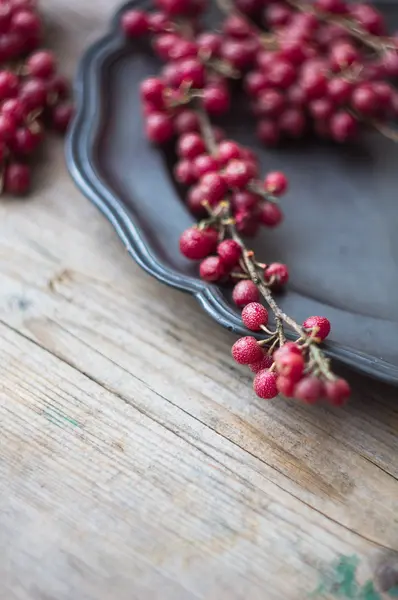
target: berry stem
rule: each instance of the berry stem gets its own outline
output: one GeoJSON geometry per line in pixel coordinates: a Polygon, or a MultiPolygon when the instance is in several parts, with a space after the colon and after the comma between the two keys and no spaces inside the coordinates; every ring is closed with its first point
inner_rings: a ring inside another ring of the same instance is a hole
{"type": "MultiPolygon", "coordinates": [[[[315,15],[318,20],[339,26],[365,46],[373,50],[377,56],[382,57],[388,50],[397,52],[397,45],[392,38],[385,36],[380,36],[369,33],[354,21],[348,17],[344,17],[322,12],[307,1],[295,0],[286,0],[291,7],[300,12],[315,15]]],[[[372,127],[382,135],[395,143],[398,143],[398,131],[382,122],[372,119],[366,119],[360,114],[355,113],[355,118],[372,127]]],[[[278,42],[276,36],[265,32],[250,20],[251,27],[256,34],[266,50],[277,50],[278,46],[278,42]]],[[[247,21],[247,17],[237,9],[232,0],[216,0],[216,4],[223,13],[227,15],[235,15],[247,21]]],[[[355,69],[351,65],[336,74],[330,74],[332,79],[334,76],[347,79],[352,82],[359,81],[359,77],[362,68],[355,69]]],[[[263,196],[267,200],[271,202],[278,202],[275,198],[264,193],[264,190],[258,189],[254,187],[249,187],[253,192],[263,196]]]]}
{"type": "MultiPolygon", "coordinates": [[[[311,362],[315,365],[315,369],[327,379],[332,381],[336,377],[331,373],[329,360],[325,357],[316,340],[312,335],[307,334],[301,326],[281,309],[274,298],[271,290],[260,273],[259,268],[254,252],[247,248],[243,239],[238,232],[231,211],[230,201],[226,198],[220,205],[221,210],[218,214],[220,221],[228,231],[230,238],[238,243],[242,249],[242,264],[250,279],[256,286],[273,313],[276,324],[276,332],[265,331],[273,335],[258,343],[262,345],[272,344],[272,348],[278,345],[282,347],[286,341],[284,330],[284,323],[292,330],[298,334],[298,340],[304,340],[308,348],[311,362]]],[[[200,99],[197,99],[195,108],[199,122],[200,130],[209,153],[216,154],[217,145],[210,119],[203,107],[200,99]]]]}
{"type": "Polygon", "coordinates": [[[346,30],[351,36],[355,38],[363,44],[381,54],[388,50],[396,50],[397,48],[393,41],[388,37],[377,36],[367,32],[350,18],[335,16],[318,10],[308,2],[302,2],[299,0],[287,0],[288,4],[298,11],[315,15],[318,20],[337,25],[346,30]]]}

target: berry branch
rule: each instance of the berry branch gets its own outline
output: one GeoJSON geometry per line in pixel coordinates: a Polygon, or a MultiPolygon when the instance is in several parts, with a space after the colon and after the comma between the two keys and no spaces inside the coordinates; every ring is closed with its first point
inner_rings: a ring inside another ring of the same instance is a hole
{"type": "Polygon", "coordinates": [[[347,8],[342,0],[316,0],[312,11],[292,9],[291,2],[269,3],[265,0],[236,0],[238,13],[228,0],[218,0],[234,11],[224,19],[220,33],[199,30],[198,17],[205,8],[205,0],[155,0],[160,12],[127,11],[122,18],[122,28],[129,38],[152,34],[152,49],[165,63],[160,75],[143,80],[140,89],[147,137],[153,143],[161,145],[176,138],[177,161],[173,170],[175,179],[187,192],[186,203],[198,222],[180,236],[180,250],[185,257],[199,262],[199,274],[204,281],[224,285],[233,284],[232,299],[242,311],[242,321],[248,330],[265,335],[258,341],[252,334],[239,339],[231,350],[237,363],[248,365],[255,374],[254,389],[259,397],[269,400],[279,394],[314,404],[321,396],[340,406],[350,394],[349,383],[336,377],[320,345],[332,328],[327,318],[318,316],[310,317],[300,324],[283,312],[275,298],[277,290],[288,282],[289,274],[286,265],[278,263],[264,264],[246,244],[246,238],[255,235],[260,226],[275,227],[284,219],[278,200],[287,191],[288,183],[284,173],[273,171],[260,180],[257,157],[250,149],[226,138],[225,133],[211,119],[228,112],[231,102],[228,72],[240,73],[253,113],[258,116],[257,134],[266,145],[274,145],[283,136],[297,139],[310,128],[341,143],[357,135],[360,124],[373,123],[384,133],[389,116],[398,113],[398,98],[388,79],[398,74],[398,53],[387,44],[382,69],[363,52],[364,44],[333,21],[349,13],[350,22],[359,24],[356,32],[364,31],[385,43],[381,17],[374,9],[347,8]],[[271,32],[266,34],[241,13],[257,11],[265,10],[265,25],[271,32]],[[269,311],[273,314],[275,330],[268,328],[269,311]],[[320,9],[329,19],[318,17],[320,9]]]}
{"type": "MultiPolygon", "coordinates": [[[[298,334],[297,347],[302,353],[304,349],[308,349],[310,371],[318,377],[322,375],[334,390],[336,378],[330,370],[330,363],[319,349],[318,345],[320,340],[317,336],[319,330],[317,326],[313,327],[310,334],[292,318],[284,313],[275,300],[270,287],[265,281],[260,269],[264,270],[264,265],[259,266],[253,252],[247,248],[244,241],[236,229],[235,222],[231,213],[231,207],[229,199],[225,198],[219,205],[220,209],[217,214],[220,224],[225,225],[230,238],[241,248],[241,263],[245,275],[256,287],[272,311],[276,322],[276,332],[271,332],[265,327],[265,323],[258,323],[259,327],[271,335],[265,340],[271,351],[275,350],[276,344],[285,354],[284,348],[286,341],[283,322],[293,331],[298,334]]],[[[209,153],[215,155],[217,154],[217,144],[208,115],[198,101],[196,110],[200,126],[200,130],[209,153]]],[[[310,401],[319,393],[318,379],[305,380],[305,385],[302,399],[310,401]]],[[[267,384],[266,393],[271,393],[268,389],[270,381],[275,377],[270,370],[266,370],[266,375],[259,375],[257,383],[257,391],[263,394],[264,378],[267,384]]],[[[248,303],[246,310],[260,311],[261,315],[266,314],[254,303],[248,303]]],[[[239,341],[239,357],[242,361],[242,342],[239,341]]],[[[301,358],[292,360],[294,364],[301,363],[301,358]]],[[[290,387],[295,382],[287,378],[290,387]]],[[[287,357],[291,351],[292,346],[287,346],[288,350],[287,357]]],[[[278,368],[278,363],[274,363],[271,368],[278,368]]],[[[210,214],[214,217],[215,213],[211,210],[210,214]]],[[[286,382],[282,380],[284,384],[286,394],[286,382]]],[[[248,343],[251,350],[252,341],[248,343]]],[[[285,373],[290,369],[285,367],[285,373]]]]}
{"type": "Polygon", "coordinates": [[[260,118],[258,136],[267,145],[274,145],[279,139],[279,131],[269,118],[276,117],[286,108],[281,92],[286,91],[285,96],[292,107],[281,120],[281,125],[288,137],[299,137],[305,129],[304,111],[295,111],[297,102],[302,110],[305,102],[309,101],[309,117],[315,121],[314,128],[319,137],[331,137],[337,141],[345,141],[357,135],[358,123],[373,128],[391,141],[398,142],[398,131],[385,121],[398,116],[398,91],[390,84],[381,79],[398,77],[398,38],[383,36],[384,25],[380,14],[369,5],[355,5],[349,10],[344,0],[318,0],[314,3],[297,0],[285,0],[285,4],[279,3],[266,3],[265,16],[265,27],[270,31],[266,34],[253,20],[249,20],[231,0],[216,0],[218,7],[227,17],[227,29],[239,34],[256,37],[265,50],[257,56],[257,69],[246,74],[247,91],[254,96],[253,113],[260,118]],[[329,28],[327,50],[331,54],[320,57],[324,49],[319,40],[321,22],[329,28]],[[290,86],[296,78],[289,62],[296,66],[302,65],[306,65],[299,88],[290,86]],[[315,55],[315,61],[305,61],[305,54],[309,49],[313,52],[318,45],[319,57],[315,55]],[[330,131],[323,123],[330,120],[330,131]],[[374,55],[367,53],[365,49],[374,50],[374,55]],[[337,106],[344,110],[335,113],[337,106]]]}
{"type": "Polygon", "coordinates": [[[54,54],[50,50],[41,49],[44,36],[44,27],[37,8],[36,0],[0,0],[0,194],[4,192],[18,196],[26,194],[30,190],[31,174],[30,159],[36,154],[44,139],[47,128],[60,133],[65,133],[73,114],[73,105],[69,99],[70,95],[69,82],[57,72],[57,62],[54,54]]]}

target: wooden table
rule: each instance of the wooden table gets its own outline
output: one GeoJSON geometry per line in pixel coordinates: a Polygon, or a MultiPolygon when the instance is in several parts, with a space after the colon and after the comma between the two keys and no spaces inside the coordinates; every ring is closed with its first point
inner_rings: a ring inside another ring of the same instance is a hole
{"type": "MultiPolygon", "coordinates": [[[[303,600],[316,587],[319,577],[341,556],[358,556],[360,581],[372,576],[375,560],[398,548],[398,391],[352,375],[356,395],[347,409],[310,408],[282,400],[269,403],[254,399],[248,372],[235,366],[228,353],[234,336],[216,326],[190,297],[167,288],[142,272],[131,260],[109,224],[75,188],[65,168],[62,142],[54,141],[47,146],[45,161],[38,167],[33,197],[22,201],[4,200],[0,206],[1,289],[0,304],[1,418],[0,469],[0,600],[303,600]]],[[[103,31],[118,3],[114,0],[47,0],[43,5],[64,70],[71,74],[84,48],[103,31]]]]}

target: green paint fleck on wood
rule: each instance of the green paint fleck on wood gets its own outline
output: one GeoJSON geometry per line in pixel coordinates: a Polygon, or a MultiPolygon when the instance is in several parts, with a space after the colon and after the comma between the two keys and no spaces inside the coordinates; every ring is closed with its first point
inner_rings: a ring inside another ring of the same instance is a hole
{"type": "Polygon", "coordinates": [[[43,410],[43,415],[51,422],[56,425],[62,427],[66,423],[68,423],[74,427],[79,427],[79,423],[75,420],[54,408],[53,407],[49,407],[43,410]]]}
{"type": "Polygon", "coordinates": [[[356,578],[359,561],[358,556],[341,556],[337,562],[323,575],[321,582],[314,594],[317,598],[327,595],[333,598],[347,600],[382,600],[380,594],[375,590],[373,582],[369,580],[362,586],[358,583],[356,578]]]}
{"type": "Polygon", "coordinates": [[[361,589],[359,594],[358,597],[359,600],[381,600],[381,597],[379,593],[374,589],[374,585],[372,581],[368,580],[361,589]]]}

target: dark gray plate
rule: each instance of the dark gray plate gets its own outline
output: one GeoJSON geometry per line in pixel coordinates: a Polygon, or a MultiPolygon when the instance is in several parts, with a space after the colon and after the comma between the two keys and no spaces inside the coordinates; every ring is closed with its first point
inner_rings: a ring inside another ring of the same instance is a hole
{"type": "MultiPolygon", "coordinates": [[[[339,147],[310,141],[278,150],[268,151],[258,145],[253,134],[252,122],[238,99],[233,113],[224,124],[230,136],[252,147],[258,152],[264,170],[283,169],[290,178],[291,191],[283,202],[286,216],[284,224],[277,231],[265,232],[254,245],[259,257],[266,261],[278,260],[288,264],[292,274],[288,292],[279,299],[282,307],[299,321],[312,314],[321,314],[331,319],[333,330],[327,350],[330,355],[362,372],[391,383],[398,384],[398,222],[397,195],[398,147],[376,134],[368,134],[357,146],[339,147]]],[[[111,222],[134,259],[147,271],[163,282],[194,294],[206,311],[223,326],[237,333],[244,333],[238,313],[230,301],[229,291],[202,282],[198,277],[197,267],[179,254],[178,241],[180,234],[192,221],[173,182],[165,155],[149,145],[144,138],[139,107],[138,86],[141,79],[158,71],[158,64],[145,45],[128,45],[118,31],[118,14],[111,32],[89,49],[82,60],[76,82],[77,115],[67,143],[67,159],[71,173],[80,189],[94,202],[111,222]]],[[[391,25],[398,24],[398,6],[387,6],[391,25]]]]}

